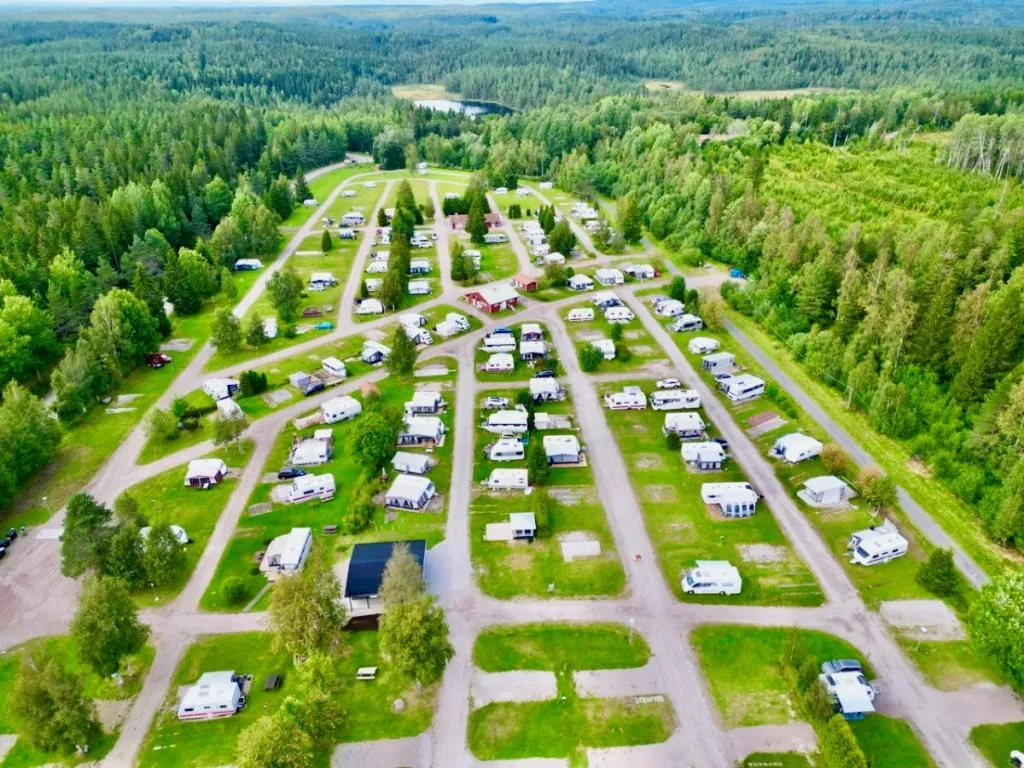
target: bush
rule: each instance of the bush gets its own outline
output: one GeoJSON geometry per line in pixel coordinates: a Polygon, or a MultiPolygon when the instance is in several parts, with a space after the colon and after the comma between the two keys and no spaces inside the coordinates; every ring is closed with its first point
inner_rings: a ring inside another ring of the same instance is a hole
{"type": "Polygon", "coordinates": [[[681,450],[681,437],[675,432],[669,432],[665,437],[665,443],[667,448],[671,451],[675,452],[681,450]]]}
{"type": "Polygon", "coordinates": [[[825,687],[816,677],[812,684],[805,690],[803,702],[811,718],[820,722],[827,722],[835,713],[835,708],[832,700],[825,687]]]}
{"type": "Polygon", "coordinates": [[[297,335],[297,328],[294,323],[286,322],[282,322],[279,327],[279,331],[282,337],[289,339],[295,338],[297,335]]]}
{"type": "Polygon", "coordinates": [[[953,551],[949,549],[937,549],[932,551],[927,560],[920,565],[916,574],[916,579],[919,584],[931,593],[941,597],[953,596],[959,592],[961,584],[960,575],[954,562],[953,551]]]}
{"type": "Polygon", "coordinates": [[[530,442],[529,448],[527,454],[527,459],[528,479],[531,486],[536,486],[543,485],[547,480],[550,469],[542,441],[535,439],[530,442]]]}
{"type": "Polygon", "coordinates": [[[556,501],[548,494],[546,490],[541,489],[534,492],[533,497],[533,510],[538,534],[545,533],[550,530],[550,522],[556,508],[556,501]]]}
{"type": "Polygon", "coordinates": [[[807,657],[796,671],[797,689],[804,693],[808,692],[811,686],[818,683],[818,679],[820,667],[814,657],[807,657]]]}
{"type": "Polygon", "coordinates": [[[831,768],[867,768],[867,761],[848,723],[841,715],[835,714],[829,719],[820,736],[820,749],[825,764],[831,768]]]}
{"type": "Polygon", "coordinates": [[[581,369],[585,372],[594,372],[599,368],[604,358],[602,352],[597,348],[587,343],[580,352],[579,359],[581,369]]]}
{"type": "Polygon", "coordinates": [[[200,424],[199,419],[195,417],[187,417],[182,420],[181,425],[184,430],[192,432],[197,430],[200,424]]]}
{"type": "Polygon", "coordinates": [[[632,351],[625,343],[617,343],[615,347],[616,351],[616,358],[623,362],[627,362],[632,359],[632,351]]]}
{"type": "Polygon", "coordinates": [[[266,374],[250,370],[242,373],[239,379],[239,384],[241,392],[244,397],[261,394],[267,390],[269,386],[268,380],[266,374]]]}
{"type": "Polygon", "coordinates": [[[610,333],[610,337],[612,341],[618,342],[622,339],[623,333],[623,327],[621,323],[616,323],[612,325],[610,333]]]}
{"type": "Polygon", "coordinates": [[[221,592],[230,605],[237,605],[243,603],[249,596],[248,590],[243,580],[237,576],[231,576],[224,580],[221,592]]]}
{"type": "Polygon", "coordinates": [[[843,450],[835,443],[830,442],[824,445],[821,452],[821,458],[823,467],[829,474],[842,477],[846,475],[849,471],[849,459],[843,450]]]}
{"type": "Polygon", "coordinates": [[[175,397],[172,403],[171,412],[179,420],[186,416],[189,409],[189,403],[184,397],[175,397]]]}

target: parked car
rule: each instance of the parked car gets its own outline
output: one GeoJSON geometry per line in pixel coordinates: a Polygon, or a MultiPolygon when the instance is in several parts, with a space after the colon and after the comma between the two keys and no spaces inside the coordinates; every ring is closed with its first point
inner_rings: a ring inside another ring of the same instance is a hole
{"type": "Polygon", "coordinates": [[[6,534],[6,538],[10,540],[15,540],[18,536],[18,532],[16,528],[12,527],[8,529],[6,534]]]}
{"type": "Polygon", "coordinates": [[[508,406],[509,402],[508,398],[496,396],[487,396],[483,403],[483,408],[490,410],[499,410],[508,406]]]}
{"type": "Polygon", "coordinates": [[[302,388],[302,394],[307,397],[315,393],[325,389],[325,383],[318,379],[313,379],[302,388]]]}
{"type": "Polygon", "coordinates": [[[322,321],[324,322],[317,323],[314,327],[315,330],[320,331],[326,331],[333,330],[334,326],[333,322],[327,321],[322,321]]]}
{"type": "Polygon", "coordinates": [[[0,560],[1,560],[5,557],[7,553],[7,549],[4,545],[0,544],[0,560]]]}
{"type": "Polygon", "coordinates": [[[741,270],[737,268],[732,268],[729,273],[729,277],[733,278],[746,280],[747,278],[746,274],[741,270]]]}
{"type": "Polygon", "coordinates": [[[862,664],[859,661],[851,659],[833,659],[822,663],[821,668],[822,673],[828,675],[837,673],[852,672],[863,672],[862,664]]]}
{"type": "Polygon", "coordinates": [[[159,369],[172,362],[172,358],[168,355],[163,353],[158,353],[156,354],[151,354],[146,356],[146,362],[149,367],[155,369],[159,369]]]}
{"type": "Polygon", "coordinates": [[[512,334],[513,332],[510,327],[497,327],[492,331],[492,335],[495,334],[512,334]]]}
{"type": "Polygon", "coordinates": [[[658,389],[677,389],[681,387],[680,381],[676,378],[667,378],[656,381],[656,385],[658,389]]]}
{"type": "Polygon", "coordinates": [[[728,441],[724,438],[712,438],[712,442],[719,444],[724,450],[728,450],[728,445],[729,447],[728,441]]]}
{"type": "Polygon", "coordinates": [[[307,475],[306,471],[298,467],[288,466],[281,469],[277,474],[278,479],[284,480],[287,479],[292,479],[307,475]]]}
{"type": "Polygon", "coordinates": [[[545,369],[535,373],[533,378],[552,378],[556,375],[554,370],[550,369],[545,369]]]}

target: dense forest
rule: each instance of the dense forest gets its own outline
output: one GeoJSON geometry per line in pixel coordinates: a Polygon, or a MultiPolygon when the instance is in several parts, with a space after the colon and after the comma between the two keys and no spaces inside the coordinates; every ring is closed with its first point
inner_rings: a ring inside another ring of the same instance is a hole
{"type": "Polygon", "coordinates": [[[597,4],[410,9],[313,9],[184,13],[155,10],[143,25],[116,11],[55,11],[6,17],[0,27],[0,386],[8,385],[0,411],[1,433],[44,432],[37,451],[1,457],[0,490],[7,497],[51,452],[58,436],[17,383],[56,394],[55,411],[70,424],[130,372],[171,328],[165,297],[178,318],[201,310],[237,258],[276,252],[279,226],[303,196],[302,171],[336,161],[352,150],[371,152],[388,169],[419,159],[480,172],[493,184],[514,185],[520,176],[549,176],[569,191],[628,199],[661,245],[679,260],[717,259],[746,269],[756,280],[726,298],[788,344],[812,373],[847,393],[881,432],[909,441],[935,472],[978,510],[996,539],[1024,545],[1024,337],[1024,226],[1023,29],[1020,2],[993,3],[980,10],[946,2],[909,3],[890,10],[858,3],[706,4],[597,4]],[[452,92],[511,105],[516,113],[477,119],[422,110],[390,96],[390,85],[439,82],[452,92]],[[806,87],[845,89],[816,94],[706,94],[690,90],[792,89],[806,87]],[[673,81],[663,94],[647,92],[647,79],[673,81]]]}

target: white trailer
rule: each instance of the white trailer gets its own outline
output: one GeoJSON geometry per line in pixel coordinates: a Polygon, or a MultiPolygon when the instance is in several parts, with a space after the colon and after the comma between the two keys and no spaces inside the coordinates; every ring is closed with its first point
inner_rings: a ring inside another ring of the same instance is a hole
{"type": "Polygon", "coordinates": [[[695,568],[690,570],[684,577],[681,583],[683,591],[690,594],[708,594],[731,595],[740,594],[742,587],[742,579],[737,568],[727,561],[703,561],[697,560],[695,568]]]}

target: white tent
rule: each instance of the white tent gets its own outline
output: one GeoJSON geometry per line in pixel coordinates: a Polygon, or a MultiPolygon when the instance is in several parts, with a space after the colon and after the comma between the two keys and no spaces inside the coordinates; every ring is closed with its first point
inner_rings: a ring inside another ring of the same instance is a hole
{"type": "Polygon", "coordinates": [[[799,433],[790,433],[779,438],[775,443],[771,452],[777,457],[791,464],[814,458],[820,454],[823,447],[821,442],[805,434],[799,433]]]}

